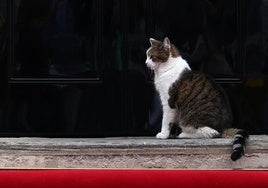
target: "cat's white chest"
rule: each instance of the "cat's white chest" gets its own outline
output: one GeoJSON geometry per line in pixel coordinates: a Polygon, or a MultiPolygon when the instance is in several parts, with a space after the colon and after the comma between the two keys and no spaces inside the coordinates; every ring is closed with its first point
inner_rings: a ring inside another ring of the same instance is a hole
{"type": "Polygon", "coordinates": [[[174,83],[177,78],[178,80],[179,75],[174,72],[174,70],[169,70],[171,71],[164,72],[166,73],[160,76],[156,76],[155,79],[155,85],[157,90],[159,91],[160,95],[162,95],[168,92],[169,89],[172,84],[173,83],[174,83]]]}
{"type": "Polygon", "coordinates": [[[155,70],[155,81],[154,79],[156,89],[157,89],[160,95],[161,101],[163,106],[168,104],[168,100],[169,96],[168,93],[169,89],[173,83],[177,80],[185,69],[189,69],[190,71],[190,68],[185,60],[184,60],[180,57],[176,57],[178,58],[170,58],[168,62],[162,64],[156,72],[155,70]]]}

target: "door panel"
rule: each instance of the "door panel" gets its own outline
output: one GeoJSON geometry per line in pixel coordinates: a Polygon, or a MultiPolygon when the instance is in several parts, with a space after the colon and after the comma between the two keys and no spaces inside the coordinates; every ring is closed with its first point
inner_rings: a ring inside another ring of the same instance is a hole
{"type": "Polygon", "coordinates": [[[8,125],[5,129],[5,131],[10,132],[33,135],[44,135],[48,136],[69,135],[97,135],[101,133],[100,118],[100,114],[103,114],[102,108],[99,108],[100,94],[102,89],[99,85],[87,87],[79,85],[52,85],[22,85],[10,87],[10,94],[8,101],[8,111],[6,114],[8,125]]]}
{"type": "Polygon", "coordinates": [[[241,79],[242,73],[239,57],[240,48],[238,20],[238,0],[219,0],[215,1],[175,0],[164,1],[162,0],[156,0],[153,6],[155,21],[156,37],[161,38],[168,36],[180,50],[182,55],[190,64],[195,69],[213,75],[216,79],[233,78],[241,79]]]}
{"type": "Polygon", "coordinates": [[[14,63],[11,69],[11,77],[94,77],[97,75],[97,64],[96,53],[97,42],[96,38],[97,32],[97,26],[98,17],[96,13],[97,9],[97,4],[95,0],[79,1],[68,1],[46,0],[37,1],[31,0],[23,0],[19,1],[14,1],[13,8],[14,19],[12,20],[14,25],[14,63]]]}
{"type": "Polygon", "coordinates": [[[149,37],[161,40],[166,36],[178,47],[182,55],[189,63],[193,70],[205,72],[213,77],[227,91],[235,118],[235,126],[246,129],[251,133],[263,134],[268,132],[268,52],[267,43],[268,31],[267,20],[268,4],[266,0],[205,0],[199,1],[189,0],[40,0],[2,0],[0,4],[1,83],[0,116],[1,125],[0,130],[3,135],[46,136],[122,136],[153,135],[160,130],[162,114],[159,97],[153,85],[153,77],[146,67],[144,62],[146,58],[145,52],[149,45],[149,37]]]}

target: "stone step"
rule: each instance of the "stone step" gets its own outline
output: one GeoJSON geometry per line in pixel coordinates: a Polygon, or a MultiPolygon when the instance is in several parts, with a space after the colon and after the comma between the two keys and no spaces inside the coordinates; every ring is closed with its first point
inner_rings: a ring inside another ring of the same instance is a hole
{"type": "Polygon", "coordinates": [[[268,169],[268,135],[251,135],[246,150],[246,154],[240,160],[233,162],[230,158],[232,140],[219,138],[215,139],[175,139],[161,140],[151,137],[124,137],[102,138],[8,138],[0,138],[0,168],[153,168],[186,169],[268,169]]]}

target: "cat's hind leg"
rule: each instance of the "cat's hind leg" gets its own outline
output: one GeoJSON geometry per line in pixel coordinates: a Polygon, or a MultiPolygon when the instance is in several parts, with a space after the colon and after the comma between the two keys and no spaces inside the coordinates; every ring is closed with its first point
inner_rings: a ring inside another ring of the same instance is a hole
{"type": "Polygon", "coordinates": [[[178,137],[179,138],[211,138],[218,137],[220,135],[219,132],[212,128],[206,126],[204,127],[200,127],[196,129],[197,128],[191,127],[184,128],[183,127],[181,135],[180,133],[178,137]]]}
{"type": "Polygon", "coordinates": [[[199,127],[197,130],[197,135],[198,133],[201,137],[202,138],[212,138],[219,137],[220,133],[214,129],[210,127],[206,126],[202,127],[199,127]]]}
{"type": "Polygon", "coordinates": [[[178,135],[182,132],[181,129],[177,123],[170,123],[170,134],[169,138],[174,139],[178,137],[178,135]]]}

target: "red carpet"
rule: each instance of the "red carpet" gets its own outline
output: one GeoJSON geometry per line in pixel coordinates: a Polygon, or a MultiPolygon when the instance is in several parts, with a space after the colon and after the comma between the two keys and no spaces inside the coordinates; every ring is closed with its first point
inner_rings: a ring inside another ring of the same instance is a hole
{"type": "Polygon", "coordinates": [[[217,188],[224,187],[250,187],[254,188],[263,187],[268,187],[268,171],[257,171],[229,170],[225,171],[217,170],[113,170],[109,169],[83,170],[72,170],[61,169],[57,170],[0,170],[0,188],[6,188],[15,187],[20,188],[27,187],[41,188],[45,187],[50,188],[55,187],[74,188],[95,187],[93,188],[106,187],[119,188],[124,187],[129,188],[136,187],[134,188],[153,187],[153,188],[160,187],[178,187],[182,188],[191,187],[210,187],[208,188],[217,187],[217,188]]]}

